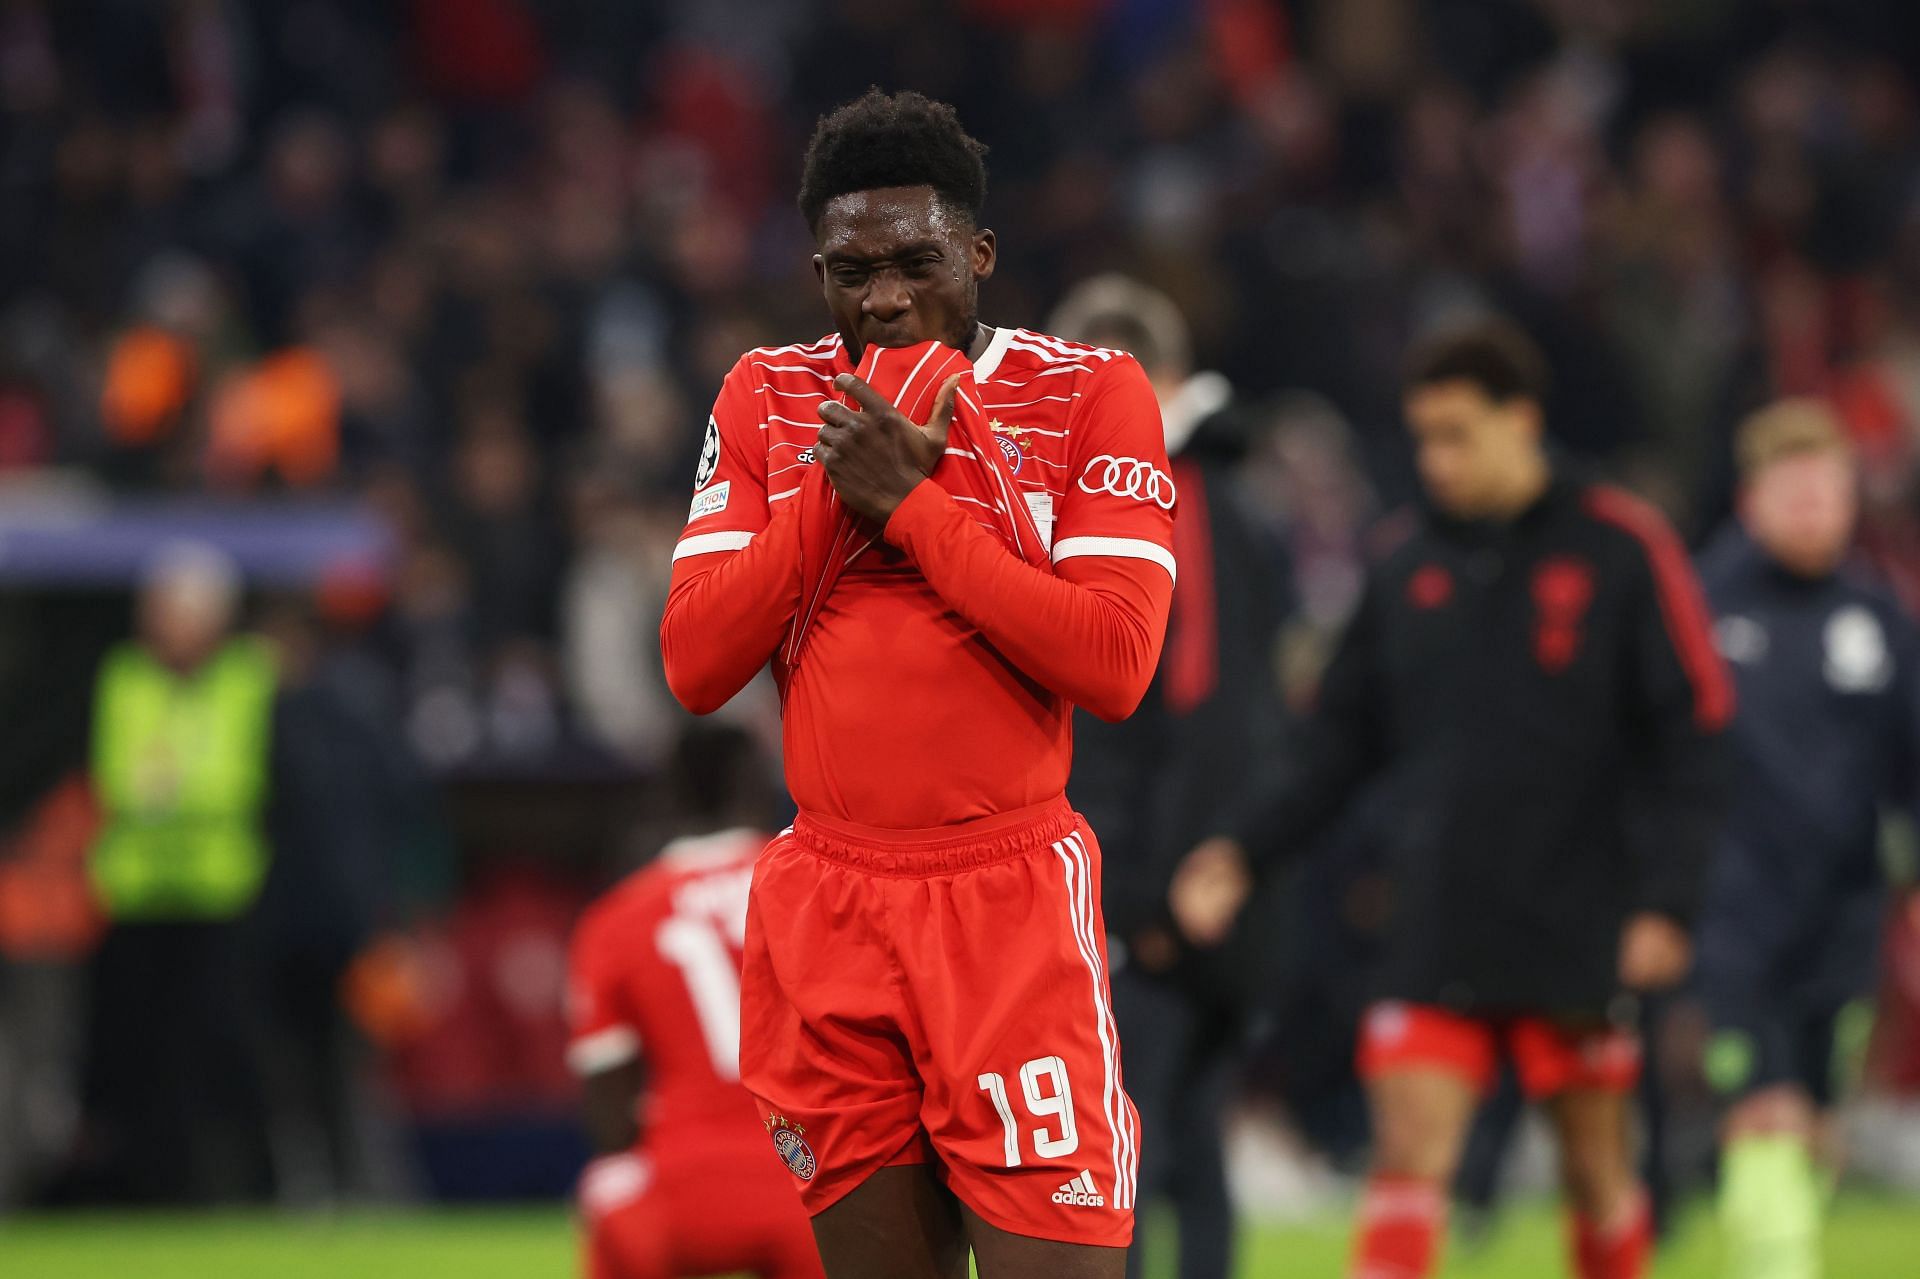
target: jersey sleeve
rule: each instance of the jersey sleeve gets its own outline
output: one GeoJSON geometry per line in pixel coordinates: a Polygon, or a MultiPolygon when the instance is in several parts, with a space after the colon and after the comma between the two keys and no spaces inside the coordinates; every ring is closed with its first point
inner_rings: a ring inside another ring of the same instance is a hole
{"type": "Polygon", "coordinates": [[[773,655],[794,614],[800,592],[798,502],[786,502],[776,517],[769,512],[765,436],[759,416],[759,380],[749,357],[743,356],[724,380],[703,440],[689,520],[674,549],[668,600],[662,618],[659,644],[669,690],[688,710],[701,715],[718,709],[743,688],[773,655]]]}
{"type": "Polygon", "coordinates": [[[724,379],[706,426],[696,470],[688,522],[675,548],[673,560],[744,548],[769,522],[766,480],[766,454],[755,374],[749,356],[742,356],[724,379]]]}
{"type": "Polygon", "coordinates": [[[898,507],[884,530],[888,541],[906,552],[938,595],[1028,677],[1103,719],[1117,720],[1130,715],[1147,691],[1161,651],[1173,589],[1170,573],[1140,557],[1095,555],[1071,559],[1052,572],[1022,560],[930,479],[922,481],[898,507]]]}
{"type": "Polygon", "coordinates": [[[567,1011],[569,1034],[567,1058],[570,1069],[583,1078],[625,1065],[638,1057],[641,1048],[637,1013],[628,996],[620,950],[623,930],[616,928],[602,910],[590,911],[576,931],[569,955],[567,1011]]]}
{"type": "Polygon", "coordinates": [[[1109,360],[1092,377],[1070,422],[1072,433],[1066,485],[1055,520],[1051,555],[1056,563],[1085,558],[1129,559],[1157,564],[1171,580],[1177,575],[1172,532],[1178,498],[1166,452],[1158,401],[1144,372],[1133,357],[1122,355],[1109,360]]]}
{"type": "Polygon", "coordinates": [[[1588,514],[1629,534],[1631,557],[1627,588],[1624,662],[1629,675],[1628,705],[1623,708],[1638,737],[1635,774],[1629,785],[1627,840],[1634,872],[1631,893],[1634,910],[1657,912],[1690,925],[1704,895],[1709,862],[1720,837],[1731,759],[1723,734],[1734,711],[1734,683],[1713,642],[1711,621],[1697,576],[1675,532],[1651,507],[1618,491],[1596,486],[1584,499],[1588,514]]]}

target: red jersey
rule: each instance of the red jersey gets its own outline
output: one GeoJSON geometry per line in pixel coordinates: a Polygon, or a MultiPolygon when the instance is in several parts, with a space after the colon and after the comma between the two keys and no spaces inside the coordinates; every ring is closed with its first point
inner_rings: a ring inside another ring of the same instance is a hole
{"type": "Polygon", "coordinates": [[[757,1138],[759,1130],[752,1101],[739,1083],[739,977],[749,889],[755,859],[768,841],[761,833],[739,830],[671,843],[656,860],[617,885],[588,909],[575,930],[569,964],[570,1064],[581,1076],[607,1070],[645,1054],[646,1082],[640,1119],[647,1141],[676,1126],[734,1126],[757,1138]]]}
{"type": "MultiPolygon", "coordinates": [[[[785,768],[791,796],[802,810],[891,830],[943,826],[1041,803],[1063,792],[1071,760],[1071,711],[1076,703],[1105,718],[1122,718],[1138,704],[1157,665],[1176,568],[1171,544],[1175,497],[1154,390],[1130,355],[1017,329],[998,329],[973,369],[998,444],[1052,558],[1052,571],[1022,561],[934,481],[922,482],[893,514],[873,550],[848,568],[813,620],[808,654],[784,687],[785,768]]],[[[710,419],[688,525],[677,546],[661,645],[670,688],[696,714],[719,708],[774,656],[792,620],[801,589],[798,496],[820,425],[815,409],[854,363],[836,335],[811,344],[750,350],[725,379],[710,419]]]]}

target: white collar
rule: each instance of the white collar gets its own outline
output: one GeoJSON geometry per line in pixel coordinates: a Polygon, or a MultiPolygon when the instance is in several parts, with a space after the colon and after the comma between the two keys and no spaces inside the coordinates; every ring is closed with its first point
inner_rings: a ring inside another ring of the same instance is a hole
{"type": "Polygon", "coordinates": [[[974,375],[977,381],[990,380],[1004,356],[1014,336],[1014,330],[1010,328],[994,328],[988,344],[982,355],[974,364],[974,375]]]}

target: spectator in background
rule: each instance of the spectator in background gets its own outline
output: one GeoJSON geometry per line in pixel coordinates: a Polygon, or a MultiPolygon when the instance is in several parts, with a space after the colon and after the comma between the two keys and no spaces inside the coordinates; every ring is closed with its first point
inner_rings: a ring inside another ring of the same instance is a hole
{"type": "Polygon", "coordinates": [[[1730,1104],[1722,1131],[1720,1208],[1728,1279],[1816,1279],[1822,1272],[1818,1165],[1840,1155],[1831,1108],[1864,1059],[1886,902],[1885,875],[1878,856],[1881,805],[1913,811],[1920,771],[1920,635],[1880,582],[1845,566],[1858,510],[1853,453],[1832,411],[1818,402],[1788,399],[1750,418],[1736,440],[1742,487],[1739,524],[1724,533],[1702,560],[1702,576],[1716,617],[1719,646],[1735,672],[1740,708],[1732,728],[1740,794],[1713,868],[1701,929],[1699,986],[1714,1028],[1705,1063],[1708,1081],[1730,1104]]]}
{"type": "MultiPolygon", "coordinates": [[[[1257,775],[1281,715],[1276,673],[1278,635],[1288,607],[1280,550],[1241,502],[1235,468],[1246,450],[1245,425],[1233,411],[1231,385],[1218,373],[1193,371],[1186,323],[1171,298],[1131,279],[1110,275],[1089,280],[1069,292],[1048,327],[1068,340],[1125,350],[1138,360],[1155,388],[1181,514],[1173,529],[1179,566],[1166,641],[1153,683],[1131,718],[1111,723],[1077,711],[1070,796],[1096,828],[1113,832],[1103,845],[1103,898],[1114,958],[1113,996],[1127,1086],[1142,1116],[1141,1185],[1174,1202],[1183,1279],[1223,1279],[1230,1273],[1233,1223],[1223,1152],[1223,1111],[1231,1093],[1247,988],[1245,966],[1184,945],[1167,911],[1167,891],[1178,857],[1214,828],[1223,805],[1235,806],[1222,785],[1257,775]]],[[[1146,1246],[1137,1239],[1128,1256],[1128,1275],[1141,1275],[1146,1246]]]]}
{"type": "Polygon", "coordinates": [[[90,855],[90,873],[111,927],[96,958],[92,990],[89,1093],[111,1192],[146,1202],[199,1202],[261,1192],[267,1177],[258,1052],[261,1008],[249,916],[266,880],[271,852],[265,828],[277,673],[263,641],[233,632],[241,582],[233,563],[209,547],[179,544],[157,557],[139,597],[139,637],[110,652],[99,674],[94,706],[91,781],[104,818],[90,855]]]}
{"type": "MultiPolygon", "coordinates": [[[[320,621],[303,605],[284,602],[263,618],[262,631],[274,643],[282,680],[274,711],[268,829],[273,856],[252,927],[262,1009],[264,1084],[272,1138],[274,1190],[281,1202],[311,1204],[398,1191],[403,1178],[383,1110],[375,1095],[363,1027],[348,1019],[342,996],[356,962],[415,921],[428,884],[446,873],[437,863],[440,837],[436,799],[400,728],[388,683],[346,644],[330,644],[320,621]]],[[[343,605],[324,593],[340,624],[343,605]]]]}

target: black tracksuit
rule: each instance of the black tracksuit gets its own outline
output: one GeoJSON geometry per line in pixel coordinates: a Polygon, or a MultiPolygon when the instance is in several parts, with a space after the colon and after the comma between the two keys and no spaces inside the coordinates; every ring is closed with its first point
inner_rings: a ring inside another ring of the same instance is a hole
{"type": "Polygon", "coordinates": [[[1469,524],[1429,514],[1373,569],[1360,606],[1325,675],[1317,703],[1264,794],[1235,826],[1256,860],[1299,851],[1365,787],[1392,809],[1381,823],[1394,899],[1373,994],[1485,1014],[1598,1015],[1615,995],[1618,939],[1627,914],[1646,909],[1691,922],[1719,823],[1725,764],[1721,733],[1731,710],[1731,684],[1713,645],[1698,585],[1676,537],[1657,513],[1617,491],[1561,476],[1532,508],[1507,524],[1469,524]]]}
{"type": "Polygon", "coordinates": [[[1789,574],[1736,528],[1718,539],[1701,561],[1701,576],[1717,618],[1720,644],[1735,673],[1741,706],[1731,734],[1739,805],[1731,814],[1713,866],[1702,921],[1698,980],[1717,1027],[1746,1033],[1753,1049],[1746,1078],[1714,1080],[1735,1091],[1788,1080],[1803,1083],[1819,1101],[1830,1099],[1833,1022],[1842,1006],[1871,992],[1887,900],[1878,846],[1882,804],[1912,809],[1920,773],[1920,633],[1881,585],[1850,569],[1814,581],[1789,574]]]}
{"type": "Polygon", "coordinates": [[[1271,759],[1280,740],[1276,727],[1284,712],[1276,675],[1275,648],[1290,605],[1284,547],[1246,509],[1236,492],[1236,464],[1244,450],[1241,426],[1230,410],[1203,421],[1171,463],[1181,502],[1175,536],[1180,569],[1159,668],[1139,708],[1126,720],[1109,724],[1084,713],[1075,717],[1074,766],[1067,793],[1101,838],[1105,916],[1109,932],[1128,941],[1146,927],[1171,928],[1166,895],[1179,858],[1217,829],[1223,805],[1238,806],[1240,795],[1222,795],[1223,784],[1248,778],[1250,760],[1271,759]]]}

